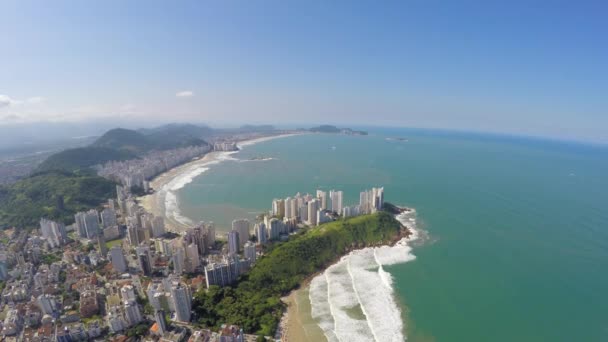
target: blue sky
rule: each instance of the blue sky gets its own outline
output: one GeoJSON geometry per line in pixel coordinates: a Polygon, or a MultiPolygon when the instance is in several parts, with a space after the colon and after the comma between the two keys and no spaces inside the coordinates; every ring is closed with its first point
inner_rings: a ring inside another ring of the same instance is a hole
{"type": "Polygon", "coordinates": [[[511,133],[593,141],[608,142],[608,2],[512,2],[366,1],[175,1],[19,1],[0,2],[0,124],[52,121],[134,121],[144,123],[170,121],[202,122],[217,125],[250,123],[367,125],[423,127],[511,133]]]}

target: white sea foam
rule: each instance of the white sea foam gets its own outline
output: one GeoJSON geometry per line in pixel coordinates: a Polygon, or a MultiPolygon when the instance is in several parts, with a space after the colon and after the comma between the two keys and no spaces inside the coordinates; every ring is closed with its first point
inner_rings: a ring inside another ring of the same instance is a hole
{"type": "Polygon", "coordinates": [[[176,192],[193,181],[196,177],[209,170],[210,166],[228,160],[237,160],[231,155],[239,151],[232,151],[230,152],[223,152],[217,153],[214,157],[214,159],[203,163],[195,164],[185,169],[167,183],[161,187],[159,199],[164,199],[165,216],[185,225],[192,225],[193,221],[187,217],[183,216],[180,211],[179,204],[176,192]]]}
{"type": "Polygon", "coordinates": [[[411,261],[415,259],[408,242],[418,238],[418,232],[415,227],[415,211],[411,210],[396,216],[399,221],[410,228],[412,235],[408,238],[403,239],[393,246],[385,246],[354,251],[345,256],[337,263],[331,266],[322,274],[314,278],[311,282],[309,293],[312,308],[311,314],[329,341],[405,341],[404,328],[400,309],[394,297],[393,282],[391,275],[385,271],[383,266],[411,261]]]}

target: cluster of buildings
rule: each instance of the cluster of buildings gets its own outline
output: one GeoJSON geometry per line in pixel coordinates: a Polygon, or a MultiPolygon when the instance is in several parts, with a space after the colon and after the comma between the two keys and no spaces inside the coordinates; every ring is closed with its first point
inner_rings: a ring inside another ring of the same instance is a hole
{"type": "MultiPolygon", "coordinates": [[[[133,333],[142,326],[146,327],[145,336],[151,341],[191,341],[244,341],[252,339],[237,326],[226,324],[218,332],[196,329],[191,325],[193,293],[212,286],[228,286],[234,283],[255,264],[269,242],[285,238],[299,227],[314,226],[340,218],[372,213],[382,208],[384,200],[383,188],[373,188],[360,193],[358,205],[344,206],[344,192],[316,190],[315,195],[307,194],[273,200],[270,211],[256,222],[245,219],[234,220],[225,241],[218,241],[214,222],[202,222],[179,232],[167,231],[163,218],[152,215],[139,206],[132,192],[133,187],[148,188],[147,180],[168,169],[208,152],[211,146],[200,146],[161,152],[152,152],[143,159],[107,163],[98,170],[101,175],[122,183],[116,188],[117,196],[100,207],[76,213],[72,225],[41,218],[38,234],[28,234],[24,231],[10,230],[0,232],[0,280],[4,282],[0,299],[0,311],[7,312],[0,324],[0,334],[6,339],[41,341],[105,340],[133,333]]],[[[228,151],[237,149],[236,143],[223,141],[213,143],[213,150],[228,151]]]]}
{"type": "Polygon", "coordinates": [[[98,174],[103,177],[113,180],[129,188],[136,187],[141,188],[147,191],[148,185],[147,181],[151,179],[155,176],[172,168],[204,154],[211,150],[211,146],[206,145],[200,146],[193,146],[163,151],[155,151],[149,152],[144,158],[121,161],[111,161],[103,165],[98,168],[98,174]]]}
{"type": "Polygon", "coordinates": [[[274,199],[269,214],[264,216],[263,221],[254,225],[254,233],[259,244],[264,244],[270,241],[275,240],[291,232],[300,224],[314,226],[343,217],[348,217],[374,213],[383,208],[384,198],[384,188],[374,188],[367,190],[360,193],[358,205],[344,206],[344,196],[343,191],[332,190],[328,191],[317,190],[315,196],[308,194],[303,195],[298,192],[295,196],[282,199],[274,199]]]}

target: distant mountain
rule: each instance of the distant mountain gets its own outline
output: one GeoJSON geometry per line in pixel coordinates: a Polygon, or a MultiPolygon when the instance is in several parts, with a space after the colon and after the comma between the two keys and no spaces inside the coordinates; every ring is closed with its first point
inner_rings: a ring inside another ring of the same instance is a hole
{"type": "Polygon", "coordinates": [[[244,125],[240,127],[240,130],[247,131],[252,131],[256,132],[256,131],[260,132],[273,131],[275,130],[275,127],[271,125],[244,125]]]}
{"type": "Polygon", "coordinates": [[[82,147],[80,148],[68,149],[57,153],[50,156],[36,168],[36,172],[55,170],[64,170],[71,171],[83,169],[99,164],[102,164],[114,160],[124,160],[136,158],[135,154],[127,150],[118,150],[106,147],[82,147]]]}
{"type": "Polygon", "coordinates": [[[169,135],[190,136],[188,137],[199,138],[204,139],[210,136],[215,132],[212,128],[203,125],[185,124],[172,123],[153,128],[139,129],[138,132],[148,136],[169,135]]]}
{"type": "Polygon", "coordinates": [[[180,125],[174,124],[162,126],[157,128],[137,131],[119,128],[108,131],[92,144],[93,147],[104,147],[117,150],[128,151],[137,154],[141,154],[153,150],[164,150],[196,145],[196,146],[208,144],[200,137],[204,134],[209,132],[208,128],[191,125],[180,125]]]}
{"type": "Polygon", "coordinates": [[[341,130],[335,126],[331,125],[322,125],[314,127],[313,127],[308,130],[312,132],[327,133],[339,133],[341,130]]]}
{"type": "Polygon", "coordinates": [[[314,127],[313,127],[309,129],[309,131],[319,133],[340,133],[348,135],[367,135],[369,134],[365,131],[358,130],[354,130],[350,128],[339,128],[335,126],[331,125],[322,125],[314,127]]]}
{"type": "Polygon", "coordinates": [[[119,128],[109,130],[89,146],[70,149],[51,155],[29,176],[11,185],[0,188],[0,228],[11,226],[26,228],[37,227],[41,216],[71,224],[75,212],[97,206],[115,195],[115,183],[96,175],[89,167],[113,160],[122,160],[136,158],[152,150],[165,150],[196,145],[208,145],[203,137],[212,133],[210,128],[202,126],[173,124],[141,131],[119,128]]]}
{"type": "Polygon", "coordinates": [[[206,141],[201,138],[203,134],[210,134],[212,129],[202,126],[175,124],[161,126],[153,129],[132,130],[121,128],[111,129],[104,134],[87,147],[68,149],[51,155],[36,168],[33,172],[56,170],[73,171],[86,169],[92,166],[114,160],[123,160],[136,158],[152,150],[168,150],[182,147],[208,145],[206,141]]]}
{"type": "Polygon", "coordinates": [[[154,144],[148,137],[134,130],[120,128],[116,128],[108,131],[95,141],[91,146],[94,147],[108,148],[116,150],[123,150],[138,154],[152,149],[154,144]]]}

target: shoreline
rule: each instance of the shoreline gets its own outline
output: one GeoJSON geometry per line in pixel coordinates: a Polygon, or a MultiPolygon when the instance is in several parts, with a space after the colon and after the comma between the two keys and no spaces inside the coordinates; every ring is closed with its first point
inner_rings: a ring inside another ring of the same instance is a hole
{"type": "Polygon", "coordinates": [[[251,139],[241,140],[236,143],[239,150],[233,151],[211,151],[200,157],[185,163],[156,176],[150,182],[150,186],[154,191],[153,193],[135,198],[140,206],[153,215],[163,217],[166,229],[171,231],[178,232],[183,230],[195,223],[191,219],[180,215],[179,210],[179,204],[174,192],[191,182],[194,178],[208,170],[210,166],[230,159],[230,155],[238,153],[239,151],[248,146],[267,141],[282,138],[305,134],[307,133],[287,133],[269,136],[259,137],[251,139]],[[171,202],[170,205],[175,214],[167,216],[167,196],[171,202]],[[181,182],[175,182],[181,179],[181,182]]]}
{"type": "Polygon", "coordinates": [[[409,243],[421,238],[420,231],[415,228],[415,223],[410,220],[408,216],[416,213],[416,209],[397,206],[398,212],[393,213],[394,217],[401,223],[403,232],[389,243],[376,246],[369,246],[361,248],[354,248],[343,255],[337,258],[322,270],[316,272],[303,280],[298,289],[292,291],[281,299],[287,305],[282,316],[279,324],[279,328],[282,333],[282,340],[290,342],[307,342],[328,341],[327,337],[319,325],[316,319],[312,317],[310,295],[310,285],[313,279],[327,271],[331,266],[335,265],[354,252],[361,251],[369,248],[392,247],[399,245],[405,245],[409,247],[409,243]],[[307,307],[306,311],[300,311],[302,304],[297,301],[301,301],[306,300],[307,307]],[[306,294],[306,299],[300,298],[306,294]],[[404,215],[403,220],[398,217],[404,215]]]}

